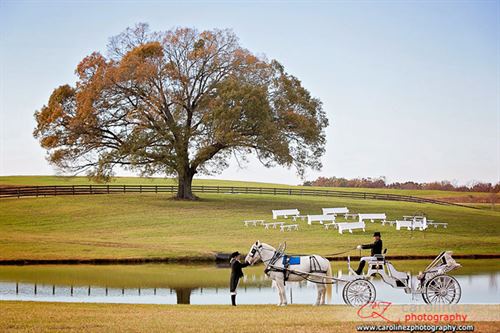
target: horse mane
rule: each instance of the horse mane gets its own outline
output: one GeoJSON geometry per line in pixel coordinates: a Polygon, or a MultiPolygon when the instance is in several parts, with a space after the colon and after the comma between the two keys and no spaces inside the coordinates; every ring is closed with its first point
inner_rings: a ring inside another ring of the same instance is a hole
{"type": "Polygon", "coordinates": [[[261,244],[263,247],[269,249],[267,250],[271,250],[275,251],[276,249],[272,246],[266,243],[261,242],[261,244]]]}

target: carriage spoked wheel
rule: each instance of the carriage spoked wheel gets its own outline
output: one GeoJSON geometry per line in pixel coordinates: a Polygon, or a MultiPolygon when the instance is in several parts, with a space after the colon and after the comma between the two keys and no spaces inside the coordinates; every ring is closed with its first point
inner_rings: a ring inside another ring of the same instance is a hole
{"type": "Polygon", "coordinates": [[[424,292],[422,295],[424,301],[428,304],[454,304],[458,303],[461,297],[461,288],[458,282],[454,277],[446,275],[439,275],[434,277],[426,283],[426,287],[424,292]]]}
{"type": "Polygon", "coordinates": [[[370,303],[374,302],[376,298],[376,291],[374,285],[370,281],[363,279],[357,279],[346,284],[343,290],[343,298],[345,303],[352,306],[361,306],[370,303]]]}

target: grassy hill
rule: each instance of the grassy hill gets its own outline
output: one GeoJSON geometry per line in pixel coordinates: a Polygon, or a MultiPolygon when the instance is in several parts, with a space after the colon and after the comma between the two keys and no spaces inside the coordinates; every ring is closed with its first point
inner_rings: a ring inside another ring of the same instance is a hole
{"type": "MultiPolygon", "coordinates": [[[[3,199],[0,205],[0,259],[14,259],[25,258],[34,259],[170,257],[177,258],[192,256],[212,256],[214,252],[246,251],[256,239],[275,245],[286,240],[290,253],[315,253],[324,255],[341,251],[372,240],[371,235],[374,231],[382,231],[385,247],[389,248],[389,254],[413,255],[418,254],[436,254],[443,250],[453,250],[458,254],[500,253],[500,212],[489,210],[474,210],[468,208],[386,201],[315,197],[259,195],[202,194],[199,202],[191,202],[171,200],[168,194],[115,194],[117,195],[67,196],[39,198],[3,199]],[[271,219],[271,209],[298,208],[305,214],[321,213],[321,207],[347,206],[354,212],[385,212],[392,219],[422,211],[436,221],[449,223],[448,229],[430,229],[424,232],[396,231],[394,227],[382,226],[378,223],[367,223],[367,231],[341,235],[335,230],[325,230],[319,225],[308,226],[306,222],[300,221],[300,231],[283,233],[276,230],[266,230],[261,227],[244,227],[242,221],[246,219],[271,219]]],[[[358,255],[359,251],[353,251],[350,255],[358,255]]]]}
{"type": "MultiPolygon", "coordinates": [[[[296,188],[315,189],[327,189],[341,191],[347,191],[381,193],[407,195],[438,199],[447,198],[455,198],[486,197],[490,195],[489,193],[468,192],[428,190],[405,190],[393,189],[371,188],[354,188],[332,187],[313,187],[297,186],[273,183],[255,182],[209,179],[194,179],[194,185],[201,185],[257,187],[296,188]]],[[[0,186],[14,185],[18,186],[39,185],[80,185],[99,184],[84,177],[46,176],[0,176],[0,186]]],[[[175,179],[169,178],[152,178],[130,177],[116,177],[108,184],[125,185],[176,185],[175,179]]]]}

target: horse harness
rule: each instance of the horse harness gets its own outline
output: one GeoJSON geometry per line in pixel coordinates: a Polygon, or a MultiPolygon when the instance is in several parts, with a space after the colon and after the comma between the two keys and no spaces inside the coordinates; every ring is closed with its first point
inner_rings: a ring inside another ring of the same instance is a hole
{"type": "MultiPolygon", "coordinates": [[[[285,284],[291,274],[302,275],[293,271],[293,270],[289,269],[291,256],[286,255],[276,250],[273,256],[264,270],[265,274],[269,276],[269,272],[282,272],[284,277],[285,284]],[[281,258],[283,258],[283,267],[278,267],[274,264],[281,258]]],[[[309,258],[310,264],[310,268],[309,273],[318,273],[325,274],[328,272],[322,269],[316,256],[311,255],[309,258]]]]}

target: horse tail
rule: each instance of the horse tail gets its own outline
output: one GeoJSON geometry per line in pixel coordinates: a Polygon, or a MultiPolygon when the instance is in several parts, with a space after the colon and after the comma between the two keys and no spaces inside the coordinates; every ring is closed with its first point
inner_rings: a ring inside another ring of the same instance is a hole
{"type": "Polygon", "coordinates": [[[331,303],[332,297],[332,292],[333,290],[331,282],[332,282],[332,270],[330,262],[327,259],[328,265],[326,274],[327,278],[327,281],[325,282],[329,282],[326,285],[326,294],[327,302],[330,303],[331,303]]]}

